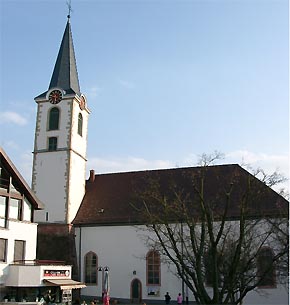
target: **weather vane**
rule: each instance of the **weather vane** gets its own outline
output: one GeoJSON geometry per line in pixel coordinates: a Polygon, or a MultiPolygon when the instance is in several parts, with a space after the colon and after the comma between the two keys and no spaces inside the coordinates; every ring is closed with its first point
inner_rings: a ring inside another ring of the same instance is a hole
{"type": "Polygon", "coordinates": [[[67,16],[69,19],[72,11],[71,4],[71,0],[68,0],[66,3],[68,7],[68,16],[67,16]]]}

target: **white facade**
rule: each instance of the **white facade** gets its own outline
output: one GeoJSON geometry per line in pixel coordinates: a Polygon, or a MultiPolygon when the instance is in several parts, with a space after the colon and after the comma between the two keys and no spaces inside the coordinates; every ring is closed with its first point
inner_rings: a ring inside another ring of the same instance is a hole
{"type": "MultiPolygon", "coordinates": [[[[161,286],[151,286],[147,285],[146,272],[146,254],[149,252],[142,238],[144,232],[133,226],[97,226],[95,227],[86,227],[76,228],[76,243],[77,253],[80,265],[81,276],[80,280],[84,282],[84,258],[87,253],[91,251],[97,255],[97,262],[98,266],[109,266],[110,284],[110,292],[111,298],[118,298],[131,300],[132,286],[132,281],[137,278],[141,283],[142,300],[164,300],[164,296],[168,290],[174,302],[178,294],[182,292],[182,281],[175,274],[175,269],[172,267],[170,271],[167,265],[161,264],[161,286]],[[151,290],[156,292],[154,296],[148,294],[151,290]]],[[[288,290],[283,285],[277,285],[276,289],[258,289],[249,293],[242,304],[248,305],[261,304],[288,304],[288,290]]],[[[98,285],[87,286],[80,293],[85,296],[100,296],[102,293],[102,272],[98,272],[98,285]]],[[[194,297],[189,290],[188,295],[189,301],[194,301],[194,297]]],[[[187,291],[185,286],[185,297],[187,291]]]]}
{"type": "Polygon", "coordinates": [[[45,286],[45,281],[65,279],[71,279],[71,266],[65,265],[36,265],[32,264],[20,265],[9,265],[9,273],[6,280],[6,286],[30,287],[45,286]]]}
{"type": "MultiPolygon", "coordinates": [[[[72,266],[63,264],[64,262],[44,260],[46,261],[40,261],[36,259],[37,239],[37,232],[38,224],[34,222],[34,211],[44,208],[42,202],[37,198],[0,146],[0,301],[6,299],[15,302],[20,302],[23,300],[35,303],[38,297],[53,286],[53,288],[58,294],[58,300],[63,300],[60,290],[70,290],[76,288],[80,288],[86,286],[81,283],[71,280],[72,270],[72,266]]],[[[67,294],[67,300],[71,302],[71,294],[67,294]]]]}
{"type": "MultiPolygon", "coordinates": [[[[87,132],[89,111],[86,106],[83,110],[80,107],[81,99],[77,96],[64,98],[58,105],[53,105],[48,101],[48,97],[44,99],[36,99],[38,106],[35,137],[32,183],[32,188],[36,194],[45,204],[45,209],[36,213],[36,221],[41,222],[52,222],[69,223],[73,220],[81,202],[85,192],[86,157],[87,141],[87,132]],[[59,128],[56,130],[49,130],[48,126],[50,110],[56,106],[59,110],[59,128]],[[48,151],[48,137],[57,137],[57,149],[53,151],[48,151]],[[82,136],[78,132],[78,123],[79,115],[82,115],[82,136]]],[[[85,96],[81,97],[85,100],[85,96]]]]}
{"type": "Polygon", "coordinates": [[[15,240],[20,240],[25,241],[26,246],[25,249],[25,260],[34,260],[36,257],[36,251],[37,229],[37,224],[33,223],[26,222],[22,222],[10,220],[9,223],[9,230],[0,230],[0,239],[7,239],[7,257],[6,262],[1,262],[0,267],[0,284],[6,284],[7,277],[9,276],[9,266],[14,260],[14,244],[15,240]]]}

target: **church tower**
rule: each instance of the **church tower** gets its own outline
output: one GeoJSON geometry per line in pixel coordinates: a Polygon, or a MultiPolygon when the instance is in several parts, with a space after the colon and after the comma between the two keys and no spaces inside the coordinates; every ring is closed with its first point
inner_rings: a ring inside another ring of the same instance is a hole
{"type": "Polygon", "coordinates": [[[70,224],[75,216],[85,193],[86,165],[87,138],[89,110],[87,107],[86,97],[81,93],[77,71],[70,21],[70,15],[68,19],[51,79],[48,90],[35,98],[37,105],[37,113],[35,135],[32,180],[32,188],[40,200],[44,201],[45,209],[35,214],[35,221],[40,222],[70,224]]]}

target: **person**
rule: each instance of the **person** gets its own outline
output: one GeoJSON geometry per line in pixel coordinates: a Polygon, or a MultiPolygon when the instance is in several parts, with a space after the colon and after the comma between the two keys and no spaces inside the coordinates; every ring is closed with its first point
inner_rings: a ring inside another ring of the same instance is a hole
{"type": "Polygon", "coordinates": [[[53,294],[52,296],[51,290],[48,290],[45,295],[44,298],[44,299],[47,305],[48,304],[53,303],[54,301],[53,294]]]}
{"type": "Polygon", "coordinates": [[[177,303],[178,305],[182,304],[182,300],[183,301],[181,293],[179,293],[177,297],[177,303]]]}
{"type": "Polygon", "coordinates": [[[166,291],[165,299],[165,303],[168,304],[170,303],[171,298],[168,291],[167,293],[166,291]]]}

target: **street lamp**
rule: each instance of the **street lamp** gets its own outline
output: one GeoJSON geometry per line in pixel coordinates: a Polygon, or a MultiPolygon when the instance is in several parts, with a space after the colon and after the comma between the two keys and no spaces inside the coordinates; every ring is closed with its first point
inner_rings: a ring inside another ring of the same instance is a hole
{"type": "MultiPolygon", "coordinates": [[[[104,293],[105,287],[105,274],[106,272],[106,277],[108,282],[108,274],[109,270],[110,270],[108,266],[102,267],[103,266],[99,266],[98,269],[98,271],[102,272],[102,298],[104,293]]],[[[108,290],[108,289],[109,288],[105,289],[108,290]]],[[[108,283],[107,284],[108,286],[108,283]]]]}
{"type": "MultiPolygon", "coordinates": [[[[183,232],[184,234],[183,229],[183,223],[181,219],[181,255],[183,260],[184,251],[184,247],[183,232]]],[[[183,305],[185,303],[185,299],[184,284],[184,266],[182,263],[182,301],[183,305]]]]}

